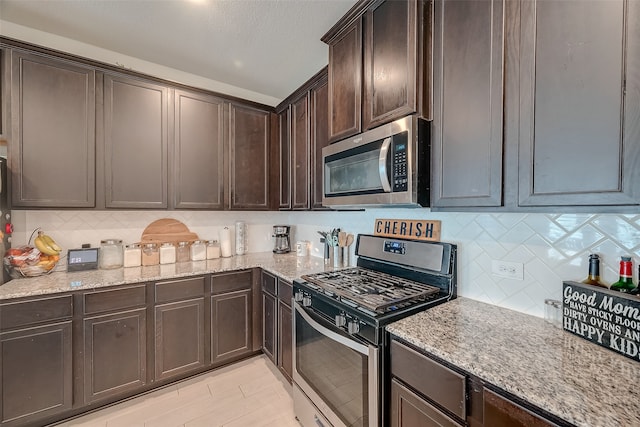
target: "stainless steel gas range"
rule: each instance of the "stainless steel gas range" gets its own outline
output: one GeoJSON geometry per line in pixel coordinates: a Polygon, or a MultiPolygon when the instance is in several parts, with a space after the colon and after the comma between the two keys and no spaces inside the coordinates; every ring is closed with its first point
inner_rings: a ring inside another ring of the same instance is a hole
{"type": "Polygon", "coordinates": [[[383,425],[385,416],[381,403],[385,401],[388,386],[383,381],[388,355],[388,336],[385,331],[385,325],[456,297],[456,264],[457,246],[448,243],[408,240],[359,234],[356,247],[357,267],[308,275],[294,281],[294,408],[297,418],[304,427],[342,427],[347,426],[378,427],[383,425]]]}

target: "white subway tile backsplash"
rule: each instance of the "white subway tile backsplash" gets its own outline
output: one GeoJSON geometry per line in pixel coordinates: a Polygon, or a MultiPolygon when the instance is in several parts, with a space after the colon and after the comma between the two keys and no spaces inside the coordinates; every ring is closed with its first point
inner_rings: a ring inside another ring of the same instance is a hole
{"type": "Polygon", "coordinates": [[[628,215],[485,213],[436,213],[426,209],[373,209],[358,212],[217,212],[183,211],[13,211],[14,228],[13,247],[26,243],[32,231],[39,226],[50,234],[66,249],[78,247],[83,243],[90,243],[96,247],[103,238],[121,238],[127,242],[137,241],[148,224],[157,219],[168,217],[178,219],[204,239],[217,239],[219,231],[226,225],[234,230],[236,221],[245,221],[248,226],[249,252],[271,251],[273,247],[272,226],[278,224],[292,225],[291,243],[301,240],[309,240],[312,244],[312,256],[323,257],[323,248],[317,230],[327,231],[338,227],[353,234],[372,233],[375,218],[429,219],[442,221],[442,240],[458,244],[458,291],[459,295],[543,317],[545,298],[561,299],[562,280],[579,280],[586,277],[589,253],[595,252],[601,256],[601,275],[607,284],[617,280],[620,255],[634,256],[634,281],[637,282],[637,266],[640,261],[640,215],[628,215]],[[524,280],[505,279],[491,274],[492,259],[524,263],[524,280]]]}

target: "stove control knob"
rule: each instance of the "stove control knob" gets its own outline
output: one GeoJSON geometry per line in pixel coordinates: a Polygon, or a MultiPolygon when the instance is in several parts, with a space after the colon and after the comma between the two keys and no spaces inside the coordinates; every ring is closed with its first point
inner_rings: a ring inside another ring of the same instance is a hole
{"type": "Polygon", "coordinates": [[[346,318],[344,314],[339,314],[335,316],[335,325],[338,327],[342,327],[346,326],[346,318]]]}
{"type": "Polygon", "coordinates": [[[295,293],[294,298],[295,302],[299,302],[299,303],[303,301],[303,292],[299,291],[295,293]]]}
{"type": "Polygon", "coordinates": [[[304,295],[302,301],[302,305],[303,307],[307,307],[311,306],[312,302],[311,296],[309,295],[304,295]]]}
{"type": "Polygon", "coordinates": [[[354,334],[358,333],[360,328],[359,323],[357,320],[350,320],[347,326],[349,334],[354,334]]]}

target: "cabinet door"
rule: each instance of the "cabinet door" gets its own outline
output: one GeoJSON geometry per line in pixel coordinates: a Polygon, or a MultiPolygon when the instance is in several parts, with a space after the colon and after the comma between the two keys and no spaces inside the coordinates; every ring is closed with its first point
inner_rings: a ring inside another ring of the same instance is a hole
{"type": "Polygon", "coordinates": [[[84,320],[84,372],[85,404],[91,402],[133,391],[146,384],[146,308],[88,318],[84,320]]]}
{"type": "Polygon", "coordinates": [[[527,410],[513,402],[496,394],[489,390],[484,389],[483,393],[484,399],[483,409],[484,415],[484,425],[494,427],[553,427],[557,425],[527,410]]]}
{"type": "Polygon", "coordinates": [[[167,87],[135,78],[118,75],[104,75],[104,124],[106,208],[167,208],[167,166],[167,147],[168,91],[167,87]]]}
{"type": "Polygon", "coordinates": [[[82,208],[95,207],[95,72],[91,68],[78,64],[14,50],[12,57],[12,88],[11,92],[12,140],[10,155],[10,169],[12,173],[12,199],[14,207],[69,207],[82,208]]]}
{"type": "Polygon", "coordinates": [[[349,26],[334,40],[329,43],[329,65],[328,69],[329,91],[329,141],[334,142],[359,133],[361,128],[362,58],[362,19],[358,18],[354,23],[349,26]]]}
{"type": "Polygon", "coordinates": [[[181,301],[155,306],[155,379],[160,380],[189,372],[205,366],[204,335],[204,300],[200,298],[192,300],[181,301]]]}
{"type": "Polygon", "coordinates": [[[636,71],[640,59],[640,5],[637,1],[611,0],[595,0],[587,2],[555,1],[527,1],[521,3],[520,59],[519,202],[520,206],[613,205],[635,205],[640,203],[640,146],[637,142],[640,134],[640,74],[636,71]]]}
{"type": "Polygon", "coordinates": [[[278,305],[278,367],[288,380],[291,381],[293,373],[292,356],[293,347],[292,346],[292,310],[290,306],[286,304],[283,300],[279,300],[278,305]]]}
{"type": "Polygon", "coordinates": [[[269,112],[246,106],[231,103],[230,110],[230,183],[231,188],[230,195],[230,210],[267,210],[269,198],[268,192],[269,188],[269,122],[270,116],[269,112]]]}
{"type": "Polygon", "coordinates": [[[311,165],[310,169],[311,177],[311,209],[322,209],[323,183],[323,170],[322,149],[328,145],[328,103],[329,99],[328,94],[328,83],[325,77],[310,93],[311,113],[311,147],[310,151],[311,155],[311,165]]]}
{"type": "Polygon", "coordinates": [[[276,297],[266,292],[262,292],[263,308],[263,352],[276,364],[276,357],[277,315],[277,301],[276,297]]]}
{"type": "Polygon", "coordinates": [[[279,185],[280,198],[279,199],[279,209],[284,210],[291,209],[291,149],[290,126],[290,114],[291,108],[287,109],[278,114],[279,132],[279,138],[277,148],[278,158],[280,162],[279,185]]]}
{"type": "Polygon", "coordinates": [[[386,1],[378,2],[367,11],[365,17],[364,65],[364,76],[363,129],[369,129],[417,111],[416,82],[418,71],[417,49],[418,43],[418,24],[422,25],[422,18],[417,16],[418,0],[386,1]]]}
{"type": "Polygon", "coordinates": [[[504,11],[502,0],[470,0],[450,1],[438,0],[434,6],[434,119],[432,123],[432,162],[434,170],[432,174],[432,206],[443,207],[466,206],[502,206],[503,112],[503,71],[504,11]]]}
{"type": "Polygon", "coordinates": [[[310,206],[309,192],[310,188],[309,182],[310,178],[310,161],[309,98],[307,93],[291,103],[291,141],[292,155],[291,164],[292,170],[291,174],[292,180],[292,208],[295,210],[308,210],[310,206]]]}
{"type": "Polygon", "coordinates": [[[225,104],[223,100],[212,96],[179,90],[175,90],[174,115],[175,119],[174,130],[174,151],[173,188],[176,208],[223,209],[224,166],[224,112],[225,104]]]}
{"type": "Polygon", "coordinates": [[[391,380],[391,406],[390,423],[391,427],[461,427],[462,425],[449,418],[443,413],[394,379],[391,380]]]}
{"type": "Polygon", "coordinates": [[[73,401],[72,390],[72,321],[66,321],[50,325],[27,328],[0,334],[1,389],[0,421],[3,426],[21,426],[31,422],[37,425],[37,421],[71,409],[73,401]]]}
{"type": "Polygon", "coordinates": [[[223,361],[235,358],[251,353],[252,349],[252,318],[251,289],[211,296],[211,318],[212,326],[211,347],[212,363],[216,364],[223,361]]]}

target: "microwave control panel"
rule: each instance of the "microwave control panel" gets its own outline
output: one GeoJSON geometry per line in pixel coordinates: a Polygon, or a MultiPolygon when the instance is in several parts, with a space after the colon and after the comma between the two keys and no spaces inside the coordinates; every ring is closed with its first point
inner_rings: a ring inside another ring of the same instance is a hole
{"type": "Polygon", "coordinates": [[[406,131],[400,134],[394,135],[392,147],[392,160],[393,164],[392,171],[392,180],[393,192],[405,192],[408,188],[408,157],[407,152],[408,138],[408,134],[406,131]]]}

